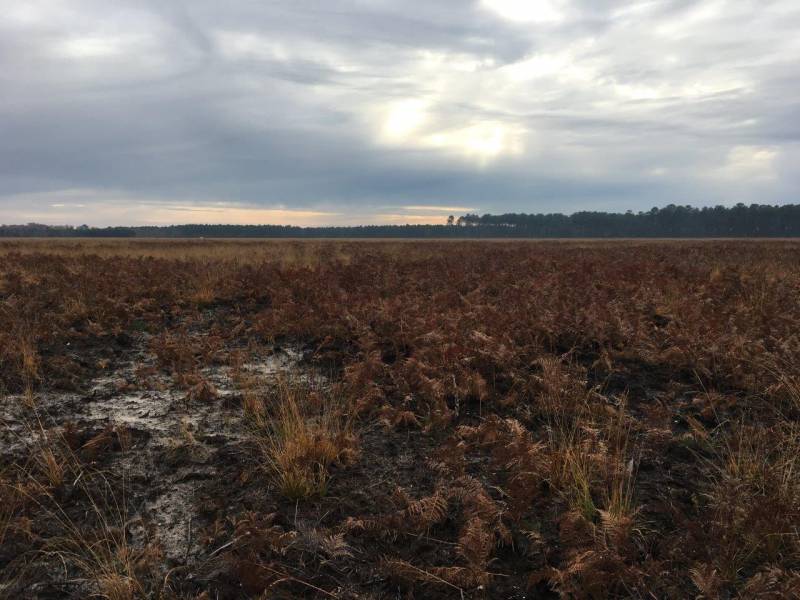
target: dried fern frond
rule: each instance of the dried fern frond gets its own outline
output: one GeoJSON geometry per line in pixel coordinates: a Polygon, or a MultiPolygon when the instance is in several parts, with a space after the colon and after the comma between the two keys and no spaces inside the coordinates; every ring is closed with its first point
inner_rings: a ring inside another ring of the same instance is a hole
{"type": "Polygon", "coordinates": [[[494,537],[488,529],[487,524],[478,517],[473,517],[463,527],[460,534],[457,547],[459,555],[473,568],[485,569],[494,548],[494,537]]]}
{"type": "Polygon", "coordinates": [[[427,529],[433,525],[444,520],[447,515],[448,509],[448,500],[442,493],[437,492],[430,496],[410,502],[404,511],[414,525],[418,529],[427,529]]]}
{"type": "Polygon", "coordinates": [[[704,598],[711,600],[719,598],[724,582],[716,568],[709,564],[706,563],[697,565],[689,570],[690,578],[692,582],[704,598]]]}

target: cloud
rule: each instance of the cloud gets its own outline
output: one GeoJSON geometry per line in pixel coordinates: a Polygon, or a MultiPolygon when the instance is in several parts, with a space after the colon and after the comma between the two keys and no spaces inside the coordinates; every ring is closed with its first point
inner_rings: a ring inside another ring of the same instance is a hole
{"type": "Polygon", "coordinates": [[[528,23],[545,24],[560,23],[566,19],[566,2],[557,0],[538,0],[534,1],[518,0],[481,0],[481,6],[503,18],[516,23],[528,23]]]}
{"type": "Polygon", "coordinates": [[[772,147],[760,147],[737,145],[729,151],[726,162],[717,173],[721,177],[745,183],[752,182],[773,181],[777,175],[775,164],[779,154],[778,150],[772,147]]]}
{"type": "Polygon", "coordinates": [[[256,3],[233,0],[224,7],[208,0],[131,2],[33,0],[10,5],[0,23],[0,221],[30,220],[108,223],[182,221],[193,214],[210,219],[345,223],[437,219],[444,213],[418,207],[476,207],[485,212],[648,208],[663,203],[796,202],[800,167],[800,44],[795,33],[800,22],[800,7],[794,1],[717,0],[620,3],[603,0],[500,0],[405,2],[352,0],[323,4],[303,0],[256,3]]]}
{"type": "Polygon", "coordinates": [[[443,206],[421,205],[413,205],[411,206],[403,206],[402,209],[410,211],[428,211],[444,213],[467,213],[476,211],[477,209],[471,207],[455,206],[443,206]]]}

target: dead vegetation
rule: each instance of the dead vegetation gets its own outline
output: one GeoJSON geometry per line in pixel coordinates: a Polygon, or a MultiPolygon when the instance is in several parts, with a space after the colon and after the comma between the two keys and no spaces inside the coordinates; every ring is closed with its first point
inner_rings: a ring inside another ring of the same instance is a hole
{"type": "Polygon", "coordinates": [[[55,598],[461,598],[794,598],[800,584],[800,245],[793,242],[442,242],[402,242],[84,241],[4,241],[0,269],[0,392],[3,396],[0,481],[0,596],[55,598]],[[90,418],[100,389],[133,407],[127,423],[90,418]],[[288,373],[270,371],[263,366],[289,349],[298,357],[288,373]],[[162,418],[170,421],[163,431],[151,428],[162,418]],[[163,527],[180,517],[183,529],[163,527]]]}
{"type": "Polygon", "coordinates": [[[244,407],[253,432],[253,439],[265,471],[274,481],[280,493],[290,500],[301,500],[312,496],[325,494],[331,467],[352,464],[358,457],[358,440],[355,432],[352,411],[344,400],[326,391],[311,388],[308,383],[280,380],[272,393],[265,397],[250,397],[244,407]]]}

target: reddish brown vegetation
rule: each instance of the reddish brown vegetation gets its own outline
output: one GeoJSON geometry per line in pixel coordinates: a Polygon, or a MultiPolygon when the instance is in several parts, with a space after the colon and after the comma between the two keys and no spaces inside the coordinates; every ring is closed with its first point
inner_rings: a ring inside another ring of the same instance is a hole
{"type": "MultiPolygon", "coordinates": [[[[251,243],[210,243],[208,255],[177,243],[142,246],[121,242],[93,256],[90,242],[80,252],[6,252],[0,270],[0,389],[7,395],[64,389],[81,391],[91,378],[113,368],[134,341],[145,336],[155,362],[139,372],[140,382],[167,373],[189,402],[223,403],[202,369],[224,363],[236,371],[244,360],[279,343],[302,346],[308,366],[329,378],[327,395],[309,395],[311,405],[336,396],[336,422],[347,419],[347,431],[325,434],[326,406],[292,407],[291,430],[269,423],[288,413],[252,396],[244,377],[239,381],[244,415],[258,422],[250,450],[228,455],[222,482],[209,482],[198,499],[197,535],[205,549],[159,571],[158,539],[137,549],[124,544],[124,568],[115,570],[103,563],[93,585],[106,597],[216,598],[281,597],[393,598],[398,597],[596,598],[617,597],[791,598],[800,586],[800,244],[786,242],[504,243],[283,243],[250,257],[251,243]],[[320,479],[312,486],[275,477],[270,461],[320,479]],[[297,435],[275,439],[275,431],[304,431],[302,449],[297,435]]],[[[12,560],[12,548],[48,549],[47,528],[34,520],[53,503],[63,502],[70,520],[80,525],[80,500],[65,492],[84,467],[109,452],[135,452],[120,428],[81,433],[65,421],[20,469],[1,471],[0,558],[20,585],[44,574],[12,560]]]]}

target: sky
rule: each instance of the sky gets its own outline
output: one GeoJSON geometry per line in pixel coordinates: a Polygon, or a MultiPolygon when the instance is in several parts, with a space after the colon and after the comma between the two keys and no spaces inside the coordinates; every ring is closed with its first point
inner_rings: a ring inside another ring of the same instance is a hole
{"type": "Polygon", "coordinates": [[[311,225],[442,223],[449,214],[523,212],[636,211],[669,204],[791,203],[800,201],[800,3],[796,0],[462,0],[135,0],[4,0],[0,22],[0,223],[88,224],[93,226],[189,223],[265,223],[311,225]]]}

